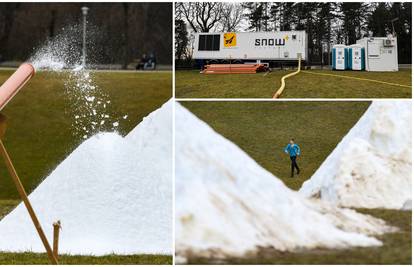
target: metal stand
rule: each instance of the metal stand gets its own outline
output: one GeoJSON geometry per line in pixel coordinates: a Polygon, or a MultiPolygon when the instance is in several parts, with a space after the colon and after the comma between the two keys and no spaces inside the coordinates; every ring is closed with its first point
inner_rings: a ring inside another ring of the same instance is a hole
{"type": "MultiPolygon", "coordinates": [[[[24,203],[41,240],[46,250],[48,256],[52,264],[59,264],[52,250],[41,226],[29,200],[24,188],[13,165],[9,155],[2,141],[2,135],[0,135],[0,153],[4,160],[9,173],[12,178],[14,183],[21,198],[24,203]]],[[[4,135],[6,128],[6,120],[4,115],[0,114],[0,133],[4,135]]]]}

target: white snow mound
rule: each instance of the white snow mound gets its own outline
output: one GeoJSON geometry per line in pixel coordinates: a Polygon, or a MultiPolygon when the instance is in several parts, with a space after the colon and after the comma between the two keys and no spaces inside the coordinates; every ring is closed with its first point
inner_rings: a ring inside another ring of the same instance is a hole
{"type": "Polygon", "coordinates": [[[340,206],[347,207],[381,208],[396,209],[406,208],[411,201],[411,191],[412,183],[411,172],[412,168],[411,149],[411,101],[378,101],[373,102],[361,118],[326,159],[312,177],[304,183],[300,191],[304,196],[320,198],[340,206]]]}
{"type": "Polygon", "coordinates": [[[247,252],[254,252],[259,247],[270,247],[283,251],[290,251],[301,249],[325,247],[330,248],[343,248],[353,246],[381,246],[381,241],[367,235],[379,234],[393,230],[385,225],[384,221],[346,209],[341,209],[329,204],[307,199],[286,187],[281,181],[259,165],[237,146],[217,133],[194,115],[177,103],[175,112],[176,122],[176,195],[176,251],[177,259],[184,260],[192,255],[210,257],[242,256],[247,252]]]}
{"type": "MultiPolygon", "coordinates": [[[[170,100],[159,109],[153,112],[124,138],[115,133],[101,133],[90,138],[77,147],[29,196],[49,241],[52,242],[52,224],[59,219],[62,224],[59,243],[59,253],[86,255],[125,254],[139,254],[143,253],[160,254],[172,254],[172,104],[170,100]]],[[[44,248],[24,206],[21,204],[0,222],[0,251],[21,252],[25,251],[44,252],[44,248]]]]}

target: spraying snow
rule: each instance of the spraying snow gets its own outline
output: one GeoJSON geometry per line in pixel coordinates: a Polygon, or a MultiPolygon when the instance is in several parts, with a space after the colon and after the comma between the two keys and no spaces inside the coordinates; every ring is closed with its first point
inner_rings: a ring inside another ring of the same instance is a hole
{"type": "Polygon", "coordinates": [[[373,103],[357,123],[342,140],[310,179],[304,183],[299,192],[308,197],[317,197],[341,206],[372,208],[407,209],[411,207],[411,189],[412,183],[411,172],[412,168],[411,153],[411,101],[379,101],[373,103]]]}
{"type": "Polygon", "coordinates": [[[367,235],[379,234],[392,230],[381,220],[346,209],[341,209],[329,204],[304,198],[300,194],[289,189],[278,179],[259,165],[238,147],[214,131],[210,127],[177,103],[176,108],[176,214],[176,253],[179,260],[195,255],[209,257],[243,256],[246,252],[254,252],[260,247],[271,247],[278,250],[287,251],[325,247],[330,248],[344,248],[352,246],[380,246],[381,242],[367,235]]]}
{"type": "MultiPolygon", "coordinates": [[[[65,91],[72,108],[69,112],[72,119],[73,132],[75,136],[80,136],[85,139],[105,129],[113,131],[117,130],[119,123],[116,119],[109,116],[110,104],[109,96],[103,92],[96,83],[90,70],[86,69],[82,62],[80,36],[81,38],[81,31],[78,24],[62,29],[61,33],[48,40],[36,50],[29,60],[33,65],[37,71],[42,70],[55,72],[61,76],[64,83],[65,91]]],[[[87,33],[91,36],[90,40],[96,35],[95,30],[91,30],[87,33]]],[[[88,45],[93,50],[93,43],[89,42],[88,45]]]]}
{"type": "MultiPolygon", "coordinates": [[[[153,253],[158,254],[172,254],[172,105],[170,101],[148,116],[124,138],[114,133],[101,133],[86,140],[77,148],[31,193],[29,197],[50,242],[52,238],[52,223],[59,220],[63,223],[60,238],[60,253],[88,255],[153,253]]],[[[19,252],[25,251],[44,252],[43,246],[24,206],[21,204],[0,222],[0,250],[19,252]]]]}

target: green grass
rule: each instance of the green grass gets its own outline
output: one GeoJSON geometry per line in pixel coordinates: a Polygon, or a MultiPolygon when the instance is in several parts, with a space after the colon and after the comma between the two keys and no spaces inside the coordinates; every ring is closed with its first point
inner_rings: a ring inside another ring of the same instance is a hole
{"type": "MultiPolygon", "coordinates": [[[[281,77],[293,71],[286,71],[276,70],[265,77],[263,73],[253,74],[223,74],[207,75],[201,74],[197,71],[176,71],[176,98],[271,98],[276,91],[280,86],[280,81],[281,77]]],[[[343,78],[315,75],[303,72],[286,80],[286,86],[281,98],[411,98],[411,88],[395,86],[365,81],[355,80],[343,78]]],[[[411,69],[403,69],[397,72],[371,72],[316,70],[310,71],[316,73],[322,73],[351,76],[401,84],[411,86],[411,69]]]]}
{"type": "MultiPolygon", "coordinates": [[[[295,190],[299,189],[303,182],[311,176],[349,130],[358,120],[371,103],[362,101],[354,102],[294,102],[268,101],[266,102],[180,102],[188,109],[222,135],[236,144],[246,152],[262,166],[282,180],[289,187],[295,190]],[[296,139],[302,150],[302,155],[297,162],[303,171],[298,177],[290,178],[290,159],[284,154],[283,149],[292,136],[296,139]]],[[[381,247],[359,248],[343,250],[333,250],[323,249],[304,251],[296,253],[285,253],[264,247],[256,255],[248,255],[242,258],[227,258],[226,260],[210,258],[191,258],[189,264],[223,263],[228,264],[411,264],[411,211],[400,211],[379,209],[375,210],[361,209],[360,211],[385,220],[390,224],[400,227],[400,232],[387,234],[379,237],[385,244],[381,247]]]]}
{"type": "Polygon", "coordinates": [[[341,139],[358,120],[367,108],[371,102],[304,102],[269,101],[265,102],[180,102],[197,116],[208,123],[218,132],[236,144],[253,158],[263,167],[278,177],[290,188],[298,190],[304,181],[310,178],[323,161],[330,153],[341,139]],[[284,152],[284,148],[293,136],[303,152],[297,161],[301,171],[300,177],[290,178],[290,159],[284,152]]]}
{"type": "MultiPolygon", "coordinates": [[[[74,136],[72,126],[74,105],[70,100],[64,89],[65,74],[56,74],[44,72],[38,72],[29,82],[2,111],[8,118],[8,127],[4,141],[6,147],[11,157],[19,175],[27,191],[31,191],[71,152],[82,142],[81,136],[74,136]]],[[[111,101],[109,113],[112,118],[119,118],[128,113],[128,119],[120,119],[119,132],[124,135],[131,130],[148,114],[159,107],[172,96],[172,76],[171,72],[135,73],[97,72],[92,75],[98,85],[111,101]]],[[[5,169],[4,162],[0,159],[0,199],[14,199],[18,197],[16,190],[5,169]]],[[[0,84],[11,75],[12,71],[0,71],[0,84]]]]}
{"type": "MultiPolygon", "coordinates": [[[[99,265],[136,265],[141,264],[146,265],[150,264],[155,265],[172,265],[172,256],[164,255],[126,255],[128,256],[111,255],[98,257],[90,256],[77,256],[61,255],[59,258],[59,264],[66,265],[90,265],[94,264],[99,265]]],[[[27,264],[44,265],[49,263],[46,254],[26,253],[21,253],[17,254],[11,253],[0,253],[0,264],[9,265],[23,265],[27,264]]]]}
{"type": "MultiPolygon", "coordinates": [[[[64,83],[67,73],[61,74],[56,74],[45,72],[38,72],[22,90],[7,106],[2,112],[8,117],[8,128],[4,142],[23,183],[28,192],[32,191],[60,162],[82,142],[81,136],[73,135],[72,121],[74,108],[64,88],[64,83]]],[[[172,72],[136,73],[98,72],[91,74],[97,84],[111,101],[109,113],[110,117],[119,118],[128,113],[128,119],[120,120],[119,132],[124,135],[130,131],[148,114],[159,107],[172,96],[172,72]]],[[[101,257],[87,256],[77,256],[61,255],[60,264],[172,264],[172,255],[130,255],[126,256],[110,255],[101,257]]],[[[0,219],[19,203],[16,189],[6,170],[2,158],[0,164],[0,219]]],[[[4,253],[0,254],[0,264],[49,264],[46,254],[32,253],[4,253]]],[[[12,71],[0,71],[0,84],[11,75],[12,71]]]]}

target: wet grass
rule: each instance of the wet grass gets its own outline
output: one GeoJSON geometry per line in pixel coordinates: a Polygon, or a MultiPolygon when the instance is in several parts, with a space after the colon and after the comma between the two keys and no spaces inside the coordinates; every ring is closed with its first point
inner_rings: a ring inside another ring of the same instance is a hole
{"type": "MultiPolygon", "coordinates": [[[[268,101],[266,102],[180,102],[188,109],[222,135],[236,144],[247,153],[262,166],[279,178],[289,187],[296,190],[311,176],[349,130],[359,119],[371,103],[366,101],[352,102],[280,102],[268,101]],[[298,159],[298,163],[302,170],[300,175],[290,179],[290,160],[283,150],[291,136],[295,138],[302,151],[302,156],[298,159]]],[[[321,249],[305,251],[298,253],[286,253],[263,247],[257,254],[239,258],[216,259],[212,258],[189,258],[189,264],[206,264],[210,263],[219,264],[411,264],[411,211],[405,211],[377,209],[373,210],[363,209],[358,211],[386,220],[389,224],[401,228],[400,232],[387,234],[379,237],[385,244],[381,247],[357,248],[342,250],[321,249]]]]}
{"type": "MultiPolygon", "coordinates": [[[[276,91],[280,86],[280,81],[281,77],[293,71],[286,71],[276,70],[266,76],[262,73],[254,74],[222,74],[208,75],[200,74],[199,71],[176,71],[176,97],[181,98],[271,98],[276,91]]],[[[303,72],[286,80],[286,86],[281,98],[411,98],[411,88],[351,79],[327,76],[315,75],[303,72]]],[[[377,80],[411,86],[412,82],[411,69],[403,69],[397,72],[369,72],[318,70],[313,70],[308,72],[315,73],[320,73],[340,75],[377,80]]]]}

